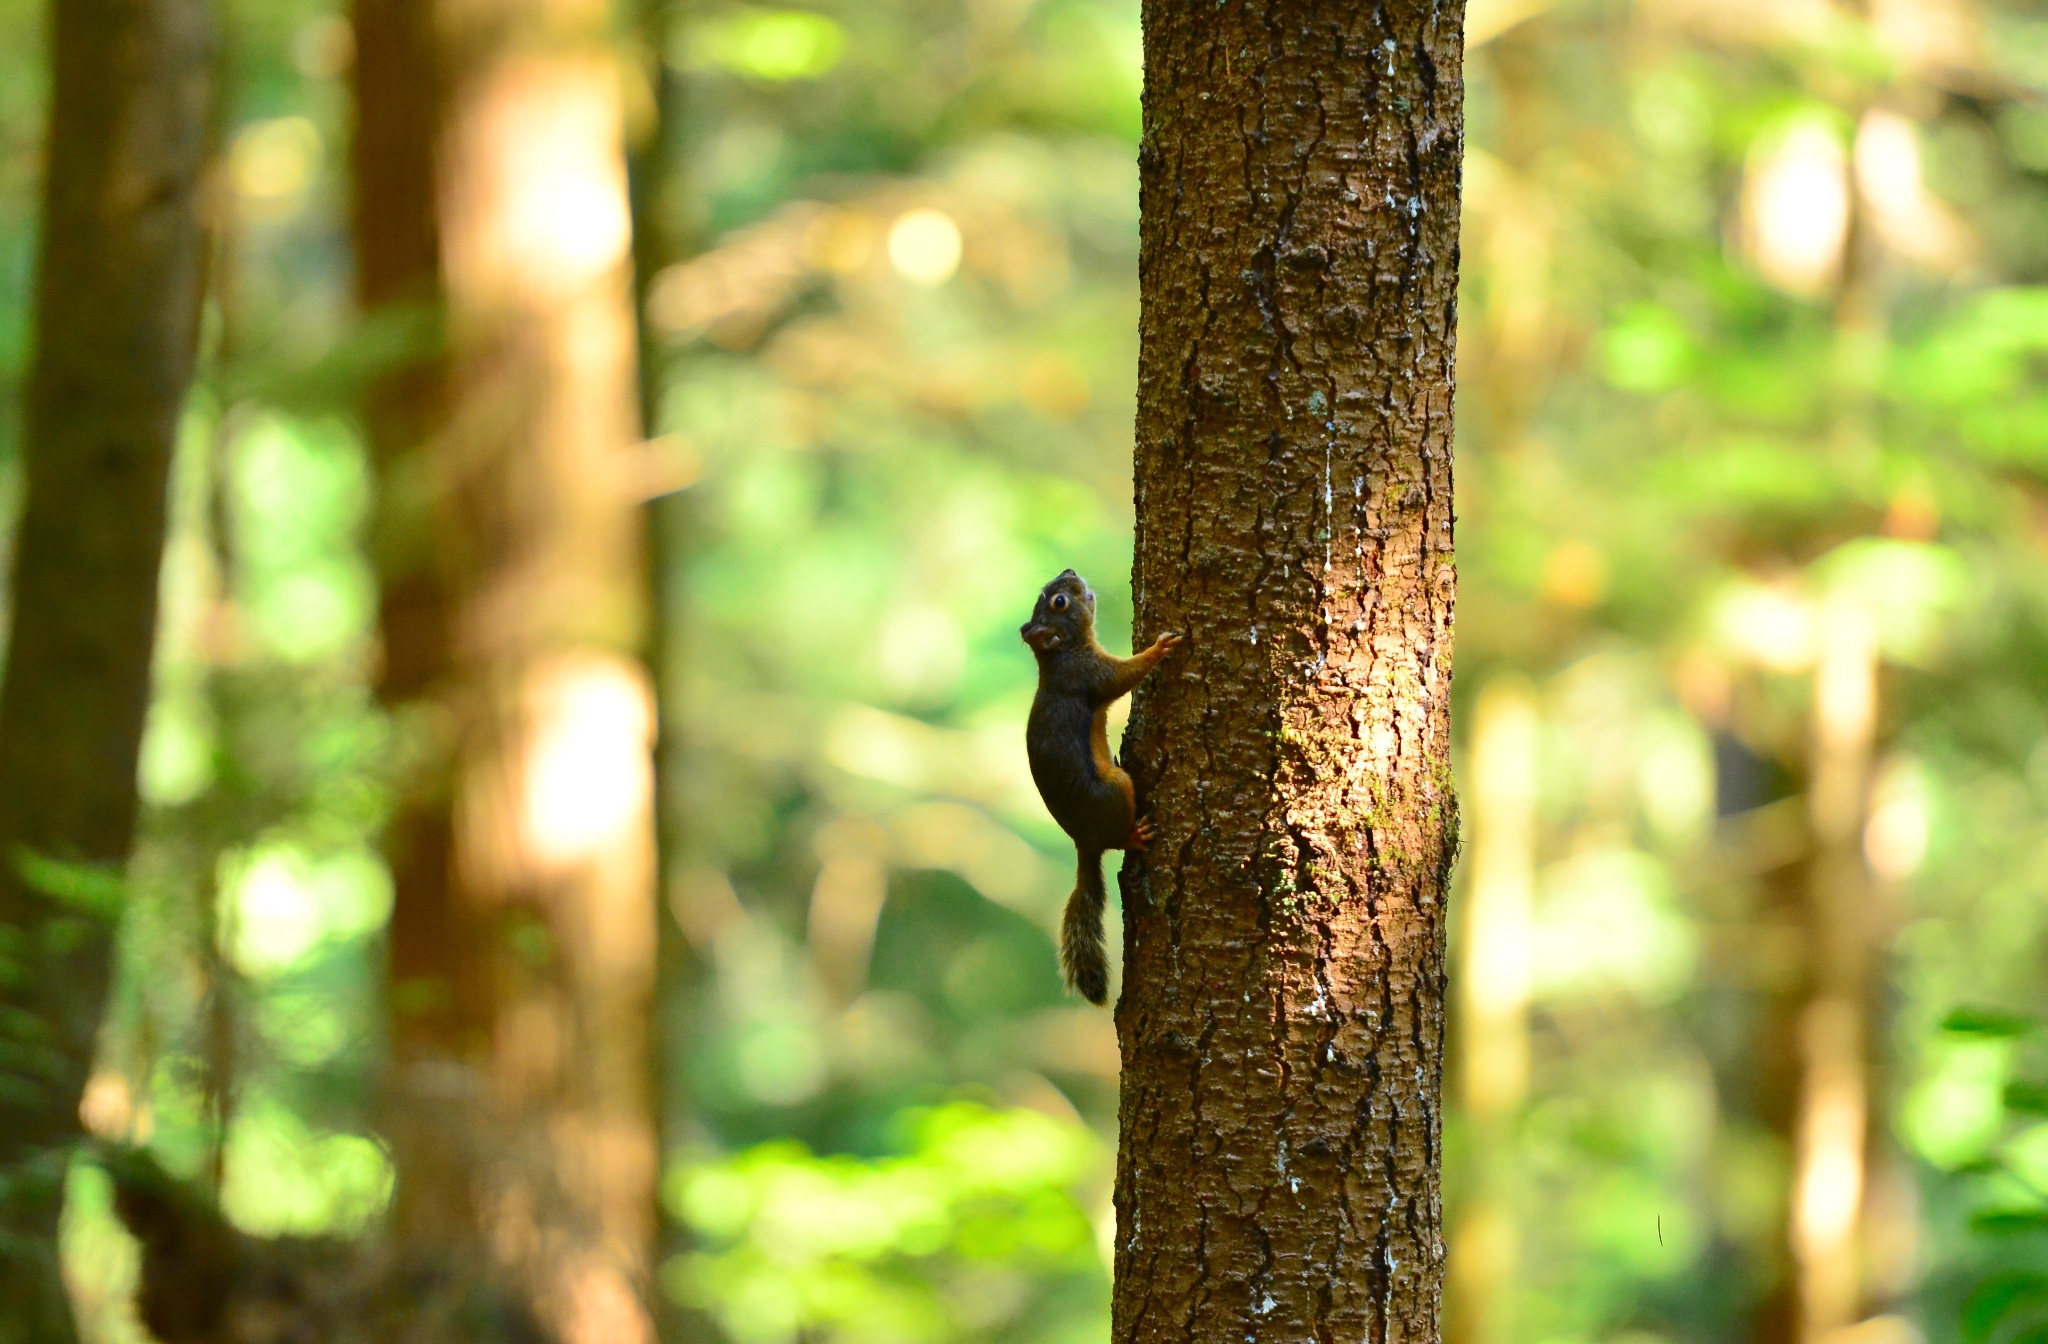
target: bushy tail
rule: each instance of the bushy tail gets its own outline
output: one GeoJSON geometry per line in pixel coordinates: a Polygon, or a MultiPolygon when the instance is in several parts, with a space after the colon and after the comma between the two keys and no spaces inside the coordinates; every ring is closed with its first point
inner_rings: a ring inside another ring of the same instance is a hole
{"type": "Polygon", "coordinates": [[[1099,1006],[1106,1002],[1108,974],[1104,929],[1105,892],[1100,851],[1081,850],[1078,856],[1077,884],[1064,910],[1061,944],[1061,958],[1067,981],[1082,997],[1099,1006]]]}

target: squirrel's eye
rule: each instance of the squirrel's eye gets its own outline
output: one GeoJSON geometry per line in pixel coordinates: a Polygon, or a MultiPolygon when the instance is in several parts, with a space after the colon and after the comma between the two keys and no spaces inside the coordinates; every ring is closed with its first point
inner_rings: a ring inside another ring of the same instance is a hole
{"type": "Polygon", "coordinates": [[[1056,594],[1052,600],[1051,605],[1053,611],[1064,611],[1069,604],[1069,600],[1066,594],[1056,594]]]}

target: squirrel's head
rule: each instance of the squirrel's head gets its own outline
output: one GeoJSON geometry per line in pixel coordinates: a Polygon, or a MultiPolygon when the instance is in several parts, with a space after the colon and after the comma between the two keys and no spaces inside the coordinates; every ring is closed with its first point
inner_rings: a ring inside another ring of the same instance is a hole
{"type": "Polygon", "coordinates": [[[1094,593],[1075,571],[1068,569],[1044,586],[1038,598],[1031,620],[1020,628],[1020,635],[1038,654],[1044,655],[1071,645],[1085,645],[1091,636],[1096,602],[1094,593]]]}

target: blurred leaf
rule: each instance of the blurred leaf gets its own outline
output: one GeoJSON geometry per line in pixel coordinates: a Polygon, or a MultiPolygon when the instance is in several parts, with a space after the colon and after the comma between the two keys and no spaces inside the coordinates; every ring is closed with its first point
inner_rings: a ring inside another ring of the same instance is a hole
{"type": "Polygon", "coordinates": [[[1970,1223],[1972,1230],[1993,1235],[2012,1235],[2044,1230],[2048,1230],[2048,1209],[2026,1209],[2022,1210],[1990,1210],[1973,1215],[1970,1223]]]}
{"type": "Polygon", "coordinates": [[[2016,1344],[2048,1333],[2048,1275],[2031,1273],[2009,1273],[1996,1276],[1979,1287],[1968,1299],[1962,1315],[1963,1338],[1971,1344],[1987,1344],[1995,1338],[2002,1344],[2016,1344]]]}
{"type": "Polygon", "coordinates": [[[1652,304],[1638,304],[1620,313],[1605,333],[1603,350],[1605,373],[1615,387],[1642,392],[1662,391],[1677,384],[1687,372],[1694,355],[1693,344],[1680,318],[1667,308],[1652,304]]]}
{"type": "Polygon", "coordinates": [[[1812,574],[1829,592],[1854,598],[1875,616],[1881,645],[1887,657],[1910,664],[1922,664],[1936,648],[1944,622],[1953,615],[1970,591],[1969,569],[1961,557],[1947,547],[1881,538],[1862,538],[1837,548],[1813,564],[1812,574]]]}
{"type": "Polygon", "coordinates": [[[782,9],[778,10],[742,10],[699,27],[689,45],[687,64],[700,68],[717,68],[762,81],[779,82],[817,78],[838,65],[846,49],[846,30],[829,16],[806,10],[782,9]]]}
{"type": "Polygon", "coordinates": [[[14,855],[17,870],[31,888],[71,909],[103,921],[117,919],[127,898],[127,888],[125,878],[107,866],[63,860],[38,854],[24,847],[17,847],[14,855]]]}
{"type": "Polygon", "coordinates": [[[1955,1035],[1994,1038],[2013,1038],[2029,1034],[2040,1024],[2037,1018],[1993,1008],[1977,1007],[1960,1007],[1951,1011],[1941,1022],[1941,1030],[1955,1035]]]}

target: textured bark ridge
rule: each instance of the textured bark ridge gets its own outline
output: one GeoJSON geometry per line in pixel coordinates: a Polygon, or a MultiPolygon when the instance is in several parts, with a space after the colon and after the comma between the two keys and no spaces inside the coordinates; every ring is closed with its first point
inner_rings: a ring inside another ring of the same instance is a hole
{"type": "Polygon", "coordinates": [[[1457,838],[1447,736],[1454,590],[1451,442],[1463,89],[1460,0],[1231,0],[1199,6],[1147,0],[1135,586],[1140,641],[1167,629],[1189,632],[1187,661],[1140,690],[1125,754],[1159,838],[1123,870],[1127,953],[1118,1021],[1123,1067],[1114,1330],[1116,1341],[1423,1341],[1437,1338],[1442,1258],[1438,1178],[1443,991],[1443,899],[1457,838]]]}

